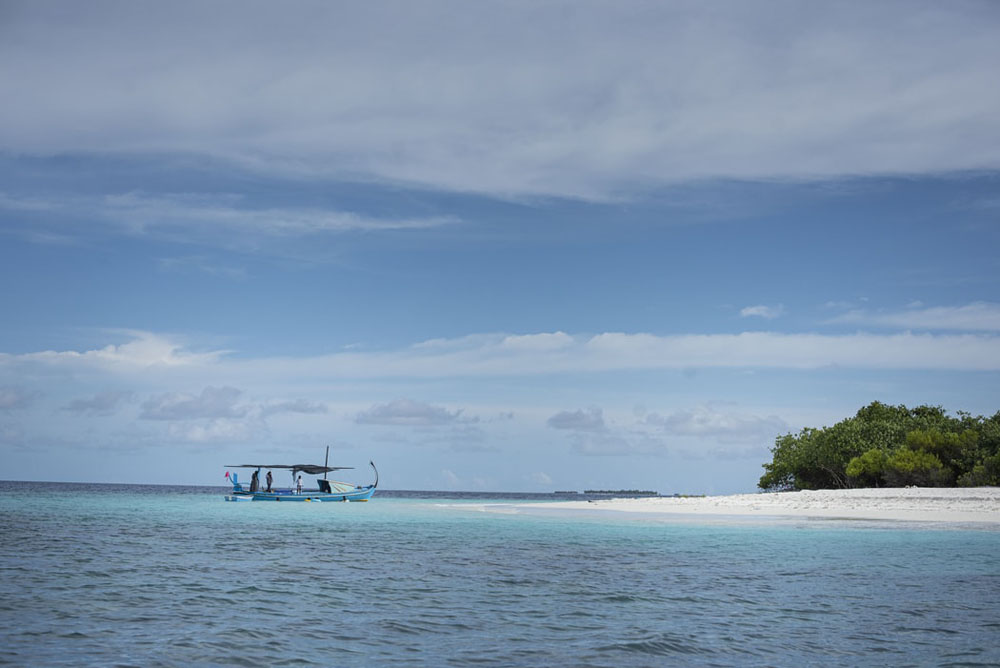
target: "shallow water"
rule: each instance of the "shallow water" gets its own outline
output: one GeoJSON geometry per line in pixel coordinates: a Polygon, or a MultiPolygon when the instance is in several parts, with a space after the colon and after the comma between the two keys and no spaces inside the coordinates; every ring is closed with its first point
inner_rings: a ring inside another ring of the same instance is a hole
{"type": "Polygon", "coordinates": [[[633,666],[684,665],[985,665],[1000,661],[1000,531],[843,522],[668,521],[547,511],[542,501],[534,511],[453,494],[430,498],[383,494],[367,504],[223,504],[221,489],[0,483],[0,663],[15,665],[151,666],[214,665],[259,666],[336,664],[633,666]]]}

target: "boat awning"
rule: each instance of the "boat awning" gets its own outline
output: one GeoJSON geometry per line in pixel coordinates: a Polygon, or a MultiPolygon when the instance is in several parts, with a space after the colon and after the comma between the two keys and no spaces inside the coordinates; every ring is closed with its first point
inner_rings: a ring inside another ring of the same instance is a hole
{"type": "Polygon", "coordinates": [[[314,475],[339,470],[352,469],[355,467],[334,467],[308,464],[284,465],[247,464],[241,465],[224,465],[231,468],[236,468],[291,469],[294,476],[299,472],[303,472],[309,475],[314,475]]]}

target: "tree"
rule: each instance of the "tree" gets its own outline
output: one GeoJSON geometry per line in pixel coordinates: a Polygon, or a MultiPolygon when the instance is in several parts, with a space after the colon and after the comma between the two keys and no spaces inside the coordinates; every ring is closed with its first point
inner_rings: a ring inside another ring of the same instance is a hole
{"type": "Polygon", "coordinates": [[[797,433],[778,436],[771,450],[772,461],[763,465],[765,472],[758,484],[762,490],[837,488],[852,486],[903,485],[907,484],[936,485],[960,484],[965,485],[1000,484],[1000,411],[988,419],[959,411],[957,418],[950,416],[941,406],[919,406],[915,408],[872,402],[854,415],[829,427],[803,429],[797,433]]]}
{"type": "Polygon", "coordinates": [[[878,448],[874,448],[851,460],[846,469],[846,473],[854,485],[864,487],[872,486],[879,487],[883,481],[888,458],[886,452],[878,448]]]}
{"type": "Polygon", "coordinates": [[[951,472],[952,476],[961,471],[966,470],[974,466],[975,460],[979,459],[977,449],[978,433],[970,428],[958,433],[943,433],[936,429],[910,431],[906,436],[906,445],[909,449],[934,454],[951,472]]]}
{"type": "Polygon", "coordinates": [[[801,443],[799,438],[791,434],[776,437],[775,444],[771,449],[773,457],[771,462],[763,465],[765,472],[758,484],[761,489],[773,491],[782,491],[796,488],[796,473],[799,469],[795,461],[797,457],[797,451],[801,443]]]}
{"type": "Polygon", "coordinates": [[[908,448],[900,448],[887,458],[884,472],[886,483],[890,486],[897,487],[909,485],[926,486],[944,486],[951,483],[951,473],[943,465],[936,455],[923,451],[915,451],[908,448]]]}
{"type": "Polygon", "coordinates": [[[974,486],[996,486],[1000,485],[1000,454],[987,457],[979,464],[974,465],[972,469],[959,477],[957,481],[959,486],[973,487],[974,486]]]}

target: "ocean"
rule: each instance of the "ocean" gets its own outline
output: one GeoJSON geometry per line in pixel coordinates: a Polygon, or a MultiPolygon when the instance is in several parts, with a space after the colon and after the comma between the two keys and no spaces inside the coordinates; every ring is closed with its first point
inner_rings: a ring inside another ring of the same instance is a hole
{"type": "Polygon", "coordinates": [[[1000,665],[1000,531],[993,528],[840,521],[622,517],[550,509],[544,496],[379,492],[370,503],[342,504],[223,503],[223,488],[0,482],[0,664],[22,666],[605,666],[1000,665]]]}

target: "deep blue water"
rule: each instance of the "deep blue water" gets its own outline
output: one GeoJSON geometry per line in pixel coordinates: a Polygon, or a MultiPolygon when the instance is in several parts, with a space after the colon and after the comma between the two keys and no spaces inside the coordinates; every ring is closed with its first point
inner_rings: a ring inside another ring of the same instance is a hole
{"type": "Polygon", "coordinates": [[[528,511],[511,507],[519,494],[495,499],[448,494],[385,493],[366,504],[222,503],[223,489],[0,482],[0,663],[9,665],[136,666],[426,665],[487,666],[837,665],[1000,665],[1000,530],[804,520],[780,522],[662,520],[552,511],[537,497],[528,511]]]}

